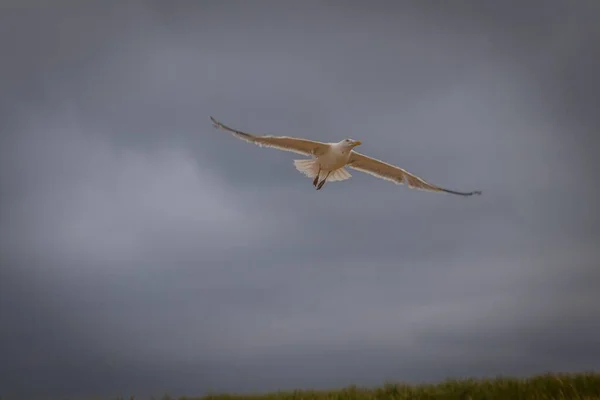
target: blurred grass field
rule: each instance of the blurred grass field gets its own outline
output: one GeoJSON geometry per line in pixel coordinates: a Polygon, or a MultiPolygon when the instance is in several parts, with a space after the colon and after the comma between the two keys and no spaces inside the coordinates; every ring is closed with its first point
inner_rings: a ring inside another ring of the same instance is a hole
{"type": "Polygon", "coordinates": [[[280,400],[337,399],[341,400],[394,399],[400,400],[417,399],[474,400],[509,400],[532,399],[546,400],[555,399],[600,400],[600,373],[589,372],[573,374],[544,374],[521,379],[506,377],[502,377],[487,379],[472,379],[448,380],[435,384],[411,385],[399,383],[389,383],[377,388],[364,388],[352,386],[338,390],[325,390],[321,391],[303,390],[275,392],[258,395],[230,394],[213,394],[200,397],[182,397],[176,398],[165,395],[154,400],[280,400]]]}

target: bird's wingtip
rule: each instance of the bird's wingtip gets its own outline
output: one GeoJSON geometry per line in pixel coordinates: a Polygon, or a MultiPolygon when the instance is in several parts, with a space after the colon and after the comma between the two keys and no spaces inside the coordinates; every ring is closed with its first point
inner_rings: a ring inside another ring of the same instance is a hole
{"type": "Polygon", "coordinates": [[[457,191],[446,189],[441,189],[441,191],[448,193],[457,195],[466,196],[481,195],[482,193],[482,191],[476,190],[478,191],[464,192],[457,191]]]}
{"type": "Polygon", "coordinates": [[[213,125],[215,128],[219,128],[220,126],[219,122],[212,116],[209,116],[210,120],[211,120],[213,125]]]}

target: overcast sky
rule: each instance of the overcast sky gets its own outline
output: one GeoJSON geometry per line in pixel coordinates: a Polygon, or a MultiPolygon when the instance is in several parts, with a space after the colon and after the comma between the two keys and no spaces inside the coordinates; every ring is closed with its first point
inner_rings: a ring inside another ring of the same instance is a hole
{"type": "Polygon", "coordinates": [[[598,170],[600,107],[600,3],[594,0],[342,2],[100,1],[12,1],[0,5],[0,355],[0,395],[29,399],[102,395],[200,395],[209,391],[256,391],[380,384],[389,380],[419,382],[464,376],[522,375],[550,371],[580,371],[600,368],[600,232],[598,170]],[[292,166],[299,155],[253,146],[211,126],[210,115],[233,127],[260,134],[280,134],[333,142],[348,137],[363,141],[359,151],[401,166],[433,183],[461,191],[482,190],[483,196],[463,197],[412,190],[353,170],[351,180],[329,183],[320,192],[292,166]]]}

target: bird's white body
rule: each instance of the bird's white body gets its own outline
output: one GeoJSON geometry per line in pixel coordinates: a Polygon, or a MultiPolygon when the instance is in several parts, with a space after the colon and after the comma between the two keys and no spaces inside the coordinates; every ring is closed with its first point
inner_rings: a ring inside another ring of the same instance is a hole
{"type": "Polygon", "coordinates": [[[318,162],[321,169],[326,172],[333,171],[343,167],[348,163],[352,150],[353,146],[345,145],[344,141],[337,143],[328,143],[328,148],[324,154],[317,157],[318,162]]]}
{"type": "Polygon", "coordinates": [[[447,189],[431,184],[401,168],[354,151],[354,147],[361,145],[361,141],[346,139],[336,143],[326,143],[313,140],[283,136],[258,136],[228,127],[211,117],[213,124],[217,127],[228,131],[238,138],[262,147],[269,147],[313,157],[308,159],[294,160],[294,165],[298,171],[313,179],[313,184],[319,191],[326,182],[341,181],[351,178],[350,174],[345,167],[351,168],[398,184],[405,184],[412,188],[437,192],[443,192],[466,196],[481,194],[481,191],[459,192],[447,189]]]}

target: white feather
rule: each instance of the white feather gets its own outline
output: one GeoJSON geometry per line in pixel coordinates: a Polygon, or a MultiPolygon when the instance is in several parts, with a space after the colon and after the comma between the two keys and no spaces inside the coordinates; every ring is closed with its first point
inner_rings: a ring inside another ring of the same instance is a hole
{"type": "MultiPolygon", "coordinates": [[[[300,160],[294,160],[294,164],[297,170],[305,175],[310,178],[316,177],[319,172],[319,163],[318,159],[304,159],[300,160]]],[[[344,167],[331,171],[326,181],[330,182],[343,181],[351,178],[351,175],[344,167]]],[[[324,179],[327,175],[327,171],[321,170],[320,179],[324,179]]]]}
{"type": "Polygon", "coordinates": [[[318,174],[319,170],[318,159],[303,159],[301,160],[294,160],[294,164],[297,170],[305,175],[310,178],[314,178],[318,174]]]}
{"type": "Polygon", "coordinates": [[[336,170],[332,171],[327,179],[328,183],[329,182],[343,181],[348,179],[351,178],[351,174],[344,168],[343,167],[336,170]]]}

